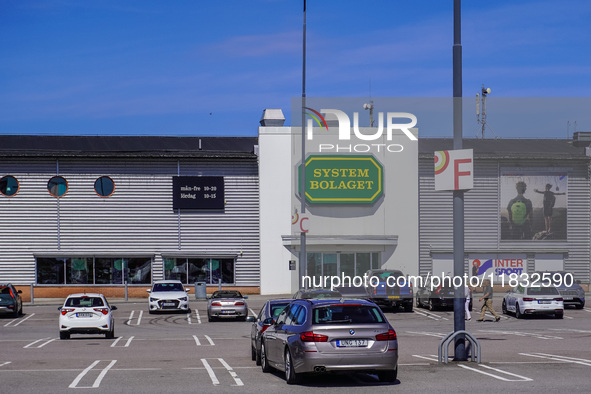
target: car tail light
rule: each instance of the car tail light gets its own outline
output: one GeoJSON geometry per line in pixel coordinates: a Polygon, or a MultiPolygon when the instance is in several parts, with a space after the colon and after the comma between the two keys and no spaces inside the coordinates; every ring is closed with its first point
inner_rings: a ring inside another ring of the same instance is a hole
{"type": "Polygon", "coordinates": [[[213,301],[211,305],[214,306],[222,306],[221,302],[217,301],[214,302],[213,301]]]}
{"type": "Polygon", "coordinates": [[[409,282],[409,293],[412,294],[413,294],[413,287],[412,282],[409,282]]]}
{"type": "Polygon", "coordinates": [[[238,301],[237,303],[236,301],[234,305],[237,306],[241,306],[245,305],[245,303],[241,301],[238,301]]]}
{"type": "Polygon", "coordinates": [[[316,334],[311,331],[307,332],[305,332],[300,335],[300,339],[304,342],[327,342],[328,340],[328,336],[319,334],[316,334]]]}
{"type": "Polygon", "coordinates": [[[524,301],[528,302],[535,301],[535,298],[524,297],[523,300],[524,301]]]}
{"type": "Polygon", "coordinates": [[[563,301],[563,298],[555,298],[554,301],[563,301]]]}
{"type": "Polygon", "coordinates": [[[442,288],[440,284],[437,289],[435,291],[436,294],[439,294],[440,293],[442,288]]]}
{"type": "Polygon", "coordinates": [[[103,315],[107,315],[109,311],[109,309],[107,308],[94,308],[94,311],[101,312],[102,312],[103,315]]]}
{"type": "Polygon", "coordinates": [[[13,290],[9,288],[9,291],[12,298],[16,298],[13,293],[12,291],[13,290]]]}
{"type": "Polygon", "coordinates": [[[383,333],[376,335],[376,340],[379,341],[383,341],[396,340],[397,338],[397,336],[395,330],[391,329],[386,333],[383,333]]]}
{"type": "Polygon", "coordinates": [[[72,308],[62,308],[61,310],[61,314],[64,315],[65,315],[69,312],[72,312],[76,309],[72,308]]]}

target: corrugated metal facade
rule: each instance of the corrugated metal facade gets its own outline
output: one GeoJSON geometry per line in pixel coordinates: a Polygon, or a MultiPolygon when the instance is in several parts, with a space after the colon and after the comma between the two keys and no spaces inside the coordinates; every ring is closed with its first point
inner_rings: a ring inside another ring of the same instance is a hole
{"type": "MultiPolygon", "coordinates": [[[[501,226],[500,209],[500,179],[502,167],[519,167],[548,169],[549,160],[526,159],[522,160],[506,159],[499,151],[499,159],[490,158],[479,158],[475,151],[474,160],[474,188],[464,194],[464,211],[466,267],[468,273],[468,260],[470,255],[486,253],[512,254],[527,253],[529,274],[534,270],[534,258],[537,253],[550,253],[564,256],[564,268],[574,274],[576,279],[589,283],[591,251],[591,213],[590,185],[587,159],[583,157],[579,160],[551,160],[552,166],[568,169],[567,240],[537,241],[517,241],[501,240],[500,233],[501,226]]],[[[434,172],[433,157],[423,152],[419,160],[420,194],[420,243],[420,258],[419,271],[422,276],[432,271],[432,254],[445,254],[453,258],[453,221],[452,192],[434,191],[434,172]]]]}
{"type": "Polygon", "coordinates": [[[62,157],[58,159],[13,157],[0,159],[0,173],[17,177],[20,185],[18,194],[12,197],[0,196],[0,210],[2,217],[0,244],[0,280],[21,284],[35,283],[35,256],[134,256],[151,257],[153,262],[152,273],[154,281],[163,277],[163,256],[184,257],[236,257],[235,282],[236,286],[259,286],[259,213],[258,200],[259,188],[257,159],[253,154],[252,158],[107,158],[62,157]],[[224,212],[181,211],[180,215],[172,207],[172,177],[177,175],[190,176],[224,176],[226,206],[224,212]],[[63,197],[58,199],[48,194],[47,181],[58,173],[68,181],[68,193],[63,197]],[[108,198],[99,197],[94,190],[94,181],[101,176],[108,176],[115,182],[115,192],[108,198]]]}

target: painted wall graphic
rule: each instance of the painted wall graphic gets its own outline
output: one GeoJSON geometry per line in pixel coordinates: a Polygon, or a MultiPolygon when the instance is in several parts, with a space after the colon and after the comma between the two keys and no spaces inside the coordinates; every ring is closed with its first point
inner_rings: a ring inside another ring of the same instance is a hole
{"type": "Polygon", "coordinates": [[[566,173],[547,171],[543,172],[530,169],[521,170],[502,170],[500,180],[500,205],[501,227],[501,240],[531,240],[536,241],[567,240],[567,191],[568,177],[566,173]]]}

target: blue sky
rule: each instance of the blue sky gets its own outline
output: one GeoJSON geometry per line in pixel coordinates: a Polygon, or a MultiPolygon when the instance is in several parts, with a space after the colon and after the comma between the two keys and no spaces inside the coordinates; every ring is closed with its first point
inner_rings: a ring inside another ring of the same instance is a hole
{"type": "MultiPolygon", "coordinates": [[[[291,125],[291,98],[301,96],[302,72],[302,0],[219,0],[215,1],[93,0],[0,0],[0,134],[154,135],[255,136],[263,108],[282,108],[291,125]]],[[[394,97],[451,97],[452,89],[453,0],[338,0],[307,0],[307,96],[312,97],[368,97],[394,97]]],[[[504,126],[501,115],[494,113],[493,98],[539,97],[582,98],[576,102],[587,103],[591,86],[591,3],[587,0],[498,0],[494,1],[464,0],[462,5],[463,95],[472,99],[484,84],[492,89],[488,120],[498,137],[565,137],[569,120],[571,135],[576,121],[578,131],[591,130],[590,110],[555,114],[552,127],[543,129],[529,122],[514,131],[504,126]]],[[[420,129],[420,136],[452,135],[447,127],[420,129]]],[[[476,127],[475,114],[465,114],[465,136],[472,137],[476,127]]],[[[531,118],[542,118],[549,112],[540,109],[531,118]]]]}

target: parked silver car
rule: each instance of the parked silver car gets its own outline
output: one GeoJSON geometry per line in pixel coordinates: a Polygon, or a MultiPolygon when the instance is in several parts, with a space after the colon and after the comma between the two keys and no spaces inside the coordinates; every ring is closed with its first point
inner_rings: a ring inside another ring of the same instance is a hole
{"type": "Polygon", "coordinates": [[[272,368],[285,372],[287,384],[296,384],[304,373],[344,372],[357,371],[377,374],[381,381],[393,382],[397,379],[398,346],[396,332],[387,320],[378,306],[371,302],[363,300],[306,300],[295,300],[281,312],[274,324],[264,331],[261,346],[261,364],[263,372],[267,372],[272,368]]]}
{"type": "Polygon", "coordinates": [[[251,350],[252,360],[256,361],[256,366],[261,364],[260,352],[262,335],[266,329],[273,325],[275,320],[279,315],[283,309],[293,301],[292,299],[279,299],[275,300],[270,300],[266,302],[252,324],[251,331],[251,350]]]}
{"type": "Polygon", "coordinates": [[[229,290],[222,290],[220,291],[215,291],[210,298],[207,309],[208,321],[211,322],[218,318],[236,318],[242,321],[246,321],[248,314],[248,309],[246,301],[248,297],[242,295],[239,291],[229,290]]]}

